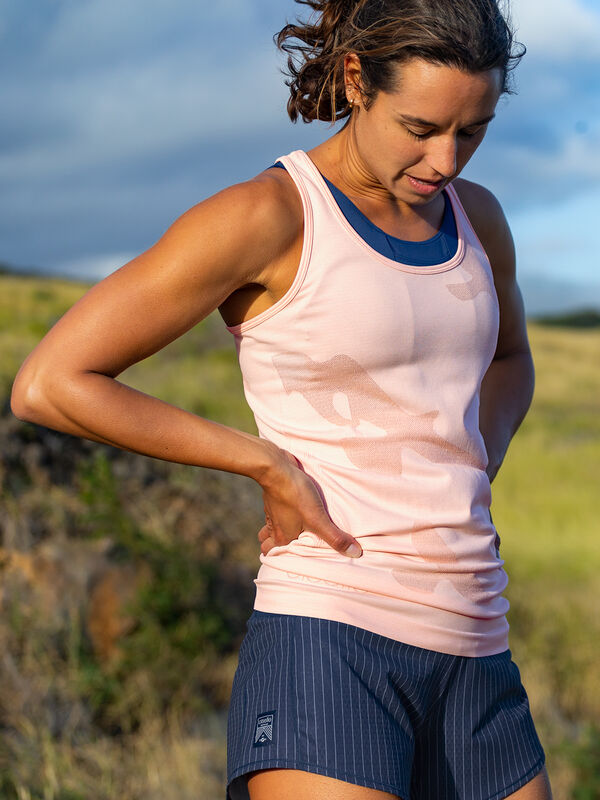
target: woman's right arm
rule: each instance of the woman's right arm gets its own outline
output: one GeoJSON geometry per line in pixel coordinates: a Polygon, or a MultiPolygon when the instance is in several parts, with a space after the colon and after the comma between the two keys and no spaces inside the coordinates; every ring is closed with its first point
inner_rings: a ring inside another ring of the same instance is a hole
{"type": "Polygon", "coordinates": [[[151,248],[92,287],[64,314],[23,362],[12,386],[11,409],[18,418],[141,454],[170,461],[222,470],[251,477],[262,486],[276,515],[285,521],[277,527],[277,544],[293,540],[302,529],[327,528],[323,537],[342,553],[354,539],[323,518],[320,497],[306,518],[295,506],[307,500],[307,477],[297,466],[292,456],[266,440],[203,418],[126,385],[115,378],[128,367],[150,356],[197,324],[240,287],[252,283],[265,283],[270,264],[285,258],[297,242],[302,226],[300,203],[281,178],[263,174],[252,180],[226,189],[184,213],[151,248]]]}
{"type": "Polygon", "coordinates": [[[261,177],[222,191],[183,214],[151,248],[95,285],[58,321],[22,364],[13,384],[11,406],[16,417],[65,432],[165,460],[232,471],[260,480],[272,461],[268,449],[254,437],[201,418],[123,384],[115,378],[128,367],[159,350],[198,323],[241,286],[261,279],[268,259],[289,246],[295,234],[293,208],[276,206],[277,184],[261,177]]]}

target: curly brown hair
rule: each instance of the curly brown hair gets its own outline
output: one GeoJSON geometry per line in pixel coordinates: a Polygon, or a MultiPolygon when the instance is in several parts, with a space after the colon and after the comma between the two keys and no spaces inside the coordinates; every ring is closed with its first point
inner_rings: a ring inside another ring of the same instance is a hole
{"type": "Polygon", "coordinates": [[[274,37],[277,47],[288,54],[286,83],[291,90],[286,110],[294,123],[300,117],[306,122],[321,120],[333,122],[349,116],[351,107],[347,100],[343,78],[344,56],[354,52],[360,60],[363,98],[367,108],[378,92],[391,90],[394,82],[393,65],[414,57],[472,72],[483,71],[498,67],[503,71],[502,93],[512,93],[509,76],[524,54],[525,46],[515,41],[506,2],[501,10],[498,0],[295,0],[300,4],[310,7],[313,13],[308,20],[285,25],[274,37]]]}

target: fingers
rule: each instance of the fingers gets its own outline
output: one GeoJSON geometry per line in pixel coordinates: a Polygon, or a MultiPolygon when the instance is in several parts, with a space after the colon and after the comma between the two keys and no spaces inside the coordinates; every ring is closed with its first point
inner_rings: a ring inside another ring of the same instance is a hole
{"type": "MultiPolygon", "coordinates": [[[[335,550],[346,557],[357,558],[362,555],[362,549],[356,539],[350,535],[344,532],[332,523],[325,527],[327,528],[318,533],[315,529],[314,533],[329,544],[335,550]]],[[[266,555],[272,547],[278,546],[274,538],[272,529],[269,525],[265,525],[260,530],[257,536],[258,540],[261,544],[261,552],[266,555]]],[[[285,541],[280,544],[285,544],[290,543],[285,541]]]]}
{"type": "Polygon", "coordinates": [[[270,530],[267,525],[266,525],[262,527],[258,533],[258,538],[259,542],[263,542],[268,538],[270,537],[270,530]]]}
{"type": "Polygon", "coordinates": [[[258,539],[261,545],[261,550],[262,554],[266,555],[273,547],[277,546],[273,538],[271,529],[266,525],[258,532],[258,539]]]}
{"type": "Polygon", "coordinates": [[[306,473],[300,461],[292,454],[287,451],[281,450],[285,457],[285,464],[279,484],[263,487],[263,495],[266,523],[258,534],[262,552],[266,553],[275,546],[285,546],[295,539],[304,531],[311,532],[323,540],[335,550],[346,557],[356,558],[362,556],[362,548],[354,537],[341,529],[334,523],[329,515],[322,489],[314,478],[306,473]]]}
{"type": "Polygon", "coordinates": [[[259,531],[257,536],[258,540],[261,545],[261,551],[265,556],[273,546],[275,546],[271,535],[272,531],[268,525],[264,525],[259,531]]]}

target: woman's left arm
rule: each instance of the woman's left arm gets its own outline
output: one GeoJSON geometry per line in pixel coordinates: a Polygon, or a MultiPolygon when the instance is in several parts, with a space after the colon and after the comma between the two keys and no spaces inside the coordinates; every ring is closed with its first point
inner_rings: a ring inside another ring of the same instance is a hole
{"type": "Polygon", "coordinates": [[[514,242],[505,216],[499,203],[492,193],[478,185],[464,180],[456,180],[455,186],[467,213],[491,263],[499,305],[500,322],[497,346],[493,360],[484,377],[481,388],[479,421],[488,456],[487,473],[491,483],[495,477],[503,461],[510,442],[524,418],[530,406],[534,390],[534,366],[528,339],[524,304],[516,279],[516,263],[514,242]]]}

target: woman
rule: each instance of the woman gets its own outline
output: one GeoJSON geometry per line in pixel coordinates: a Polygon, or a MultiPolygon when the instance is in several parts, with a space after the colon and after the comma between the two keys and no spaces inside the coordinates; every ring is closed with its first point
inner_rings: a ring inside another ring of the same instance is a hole
{"type": "Polygon", "coordinates": [[[14,383],[11,409],[20,418],[154,457],[247,475],[263,489],[266,524],[258,534],[261,550],[256,599],[234,679],[228,726],[228,797],[317,799],[548,800],[551,791],[524,687],[508,646],[506,576],[489,510],[491,482],[532,399],[533,372],[511,236],[499,203],[485,188],[456,178],[482,141],[516,61],[510,28],[493,0],[310,0],[313,18],[281,30],[277,44],[290,54],[290,118],[348,120],[342,129],[309,152],[294,151],[248,182],[232,186],[185,212],[153,247],[93,287],[63,316],[24,362],[14,383]],[[234,338],[259,438],[193,415],[117,382],[118,374],[187,331],[217,307],[234,338]]]}

